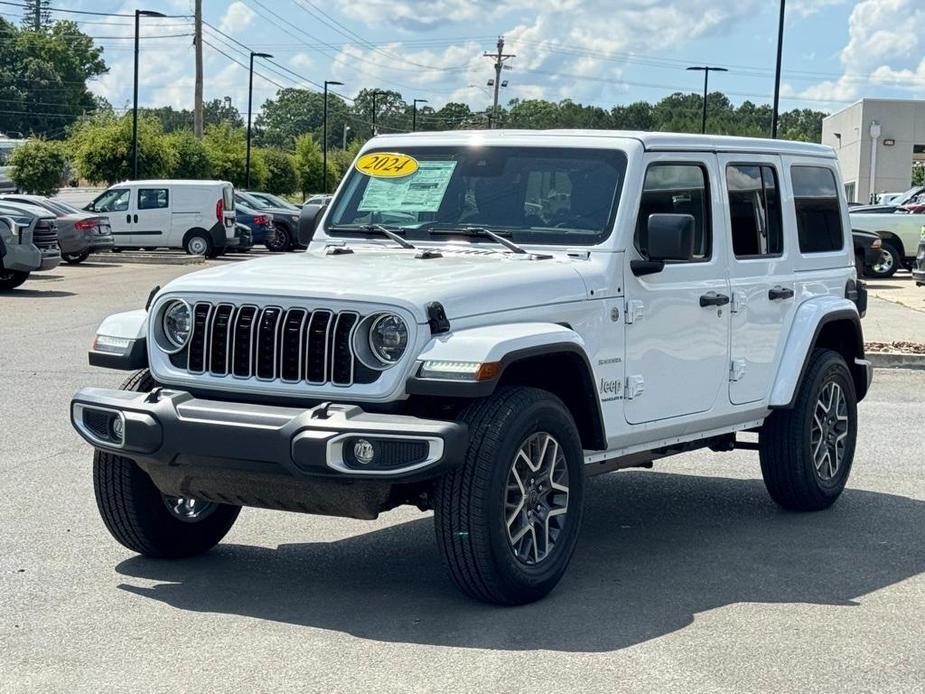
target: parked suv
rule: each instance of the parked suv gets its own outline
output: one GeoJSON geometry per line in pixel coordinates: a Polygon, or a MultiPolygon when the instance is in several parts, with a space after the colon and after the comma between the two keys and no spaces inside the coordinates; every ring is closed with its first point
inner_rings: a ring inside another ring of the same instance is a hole
{"type": "Polygon", "coordinates": [[[860,327],[867,294],[856,276],[847,207],[834,153],[829,147],[767,140],[602,131],[495,131],[381,136],[369,141],[324,213],[303,209],[301,241],[314,234],[308,252],[201,271],[174,280],[156,293],[147,308],[104,319],[90,353],[90,364],[139,370],[118,390],[85,387],[72,398],[71,417],[76,430],[95,448],[94,477],[100,514],[116,540],[147,556],[184,557],[205,552],[222,539],[244,506],[371,519],[402,504],[434,511],[437,544],[457,586],[476,599],[509,605],[534,601],[550,591],[563,575],[579,538],[586,476],[632,467],[694,449],[756,449],[770,496],[784,508],[811,512],[829,507],[843,491],[855,456],[859,402],[872,381],[860,327]]]}
{"type": "Polygon", "coordinates": [[[60,263],[61,257],[57,244],[57,238],[53,220],[40,213],[33,214],[27,205],[24,209],[11,209],[0,205],[0,290],[11,290],[23,284],[33,272],[53,269],[60,263]]]}
{"type": "Polygon", "coordinates": [[[113,239],[108,218],[74,208],[65,202],[36,195],[14,194],[12,195],[0,195],[0,202],[8,202],[26,204],[42,208],[55,215],[58,234],[58,241],[63,261],[71,264],[78,264],[86,260],[91,253],[112,250],[113,239]]]}

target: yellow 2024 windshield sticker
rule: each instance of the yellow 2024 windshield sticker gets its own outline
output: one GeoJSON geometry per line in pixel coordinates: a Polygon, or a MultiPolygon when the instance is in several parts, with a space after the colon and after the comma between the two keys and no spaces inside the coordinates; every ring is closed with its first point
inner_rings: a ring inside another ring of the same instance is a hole
{"type": "Polygon", "coordinates": [[[357,160],[355,167],[361,173],[378,178],[397,178],[407,176],[416,172],[419,166],[417,160],[408,155],[391,152],[379,152],[364,155],[357,160]]]}

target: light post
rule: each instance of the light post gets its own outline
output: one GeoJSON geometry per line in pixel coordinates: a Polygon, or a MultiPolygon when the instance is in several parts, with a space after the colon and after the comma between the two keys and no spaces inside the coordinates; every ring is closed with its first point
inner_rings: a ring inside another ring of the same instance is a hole
{"type": "Polygon", "coordinates": [[[372,104],[372,111],[371,118],[372,132],[373,136],[377,135],[377,99],[378,95],[386,93],[381,90],[376,89],[371,92],[372,104]]]}
{"type": "Polygon", "coordinates": [[[329,85],[343,86],[343,83],[338,81],[324,80],[324,87],[323,116],[323,140],[322,144],[323,154],[323,165],[322,170],[323,188],[322,192],[328,194],[328,183],[326,161],[327,163],[327,150],[328,144],[327,139],[328,91],[329,85]]]}
{"type": "Polygon", "coordinates": [[[772,131],[771,135],[772,139],[776,139],[778,132],[780,88],[781,82],[782,58],[785,17],[785,0],[780,0],[778,42],[777,50],[775,79],[774,98],[772,120],[772,131]]]}
{"type": "Polygon", "coordinates": [[[251,151],[251,121],[253,81],[254,59],[257,57],[269,59],[275,57],[271,54],[250,51],[249,72],[248,111],[247,123],[246,146],[245,189],[250,189],[250,173],[251,151]]]}
{"type": "Polygon", "coordinates": [[[413,99],[412,126],[412,132],[416,132],[417,110],[417,103],[428,103],[428,99],[413,99]]]}
{"type": "Polygon", "coordinates": [[[132,161],[133,179],[138,179],[138,147],[137,138],[138,104],[139,66],[139,37],[140,17],[163,17],[167,16],[157,11],[139,10],[135,10],[134,59],[133,115],[132,146],[132,161]]]}
{"type": "Polygon", "coordinates": [[[345,124],[343,129],[342,148],[344,150],[346,150],[347,138],[348,132],[351,129],[349,125],[345,124]]]}
{"type": "Polygon", "coordinates": [[[704,90],[703,99],[702,122],[702,127],[701,131],[704,135],[706,131],[707,112],[708,92],[709,75],[711,71],[716,72],[728,72],[727,68],[706,66],[694,66],[686,68],[689,71],[704,71],[704,90]]]}

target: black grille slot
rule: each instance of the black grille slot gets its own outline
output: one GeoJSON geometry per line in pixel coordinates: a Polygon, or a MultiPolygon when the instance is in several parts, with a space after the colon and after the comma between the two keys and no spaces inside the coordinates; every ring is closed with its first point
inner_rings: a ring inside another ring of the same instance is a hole
{"type": "Polygon", "coordinates": [[[302,353],[303,327],[307,314],[305,309],[295,308],[288,311],[283,322],[280,367],[280,376],[282,380],[294,382],[301,379],[302,353]]]}
{"type": "Polygon", "coordinates": [[[352,330],[358,319],[358,315],[351,313],[341,313],[337,318],[333,332],[332,341],[332,382],[336,385],[351,385],[353,378],[353,356],[350,341],[352,330]]]}
{"type": "Polygon", "coordinates": [[[203,303],[197,303],[193,310],[193,333],[190,339],[188,368],[190,372],[201,373],[205,371],[206,349],[208,334],[208,325],[211,305],[203,303]]]}
{"type": "Polygon", "coordinates": [[[231,339],[230,332],[234,307],[228,304],[220,304],[215,310],[212,318],[210,330],[211,339],[209,348],[210,356],[210,372],[216,375],[226,375],[228,371],[228,356],[231,339]]]}
{"type": "Polygon", "coordinates": [[[256,306],[243,306],[238,311],[233,326],[232,374],[239,377],[252,377],[253,340],[254,328],[257,312],[256,306]]]}
{"type": "Polygon", "coordinates": [[[276,367],[278,336],[282,309],[275,307],[267,307],[260,315],[257,328],[256,373],[258,378],[268,380],[276,378],[276,367]]]}
{"type": "Polygon", "coordinates": [[[312,313],[307,330],[306,359],[306,377],[309,382],[316,383],[323,383],[327,381],[327,336],[332,317],[332,312],[325,310],[320,310],[312,313]]]}

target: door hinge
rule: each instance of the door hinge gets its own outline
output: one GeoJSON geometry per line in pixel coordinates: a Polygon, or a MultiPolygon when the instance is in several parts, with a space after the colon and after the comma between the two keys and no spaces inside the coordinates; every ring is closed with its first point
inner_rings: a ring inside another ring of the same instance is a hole
{"type": "Polygon", "coordinates": [[[625,317],[625,324],[632,324],[635,322],[644,318],[644,303],[639,300],[629,300],[626,302],[625,317]]]}
{"type": "Polygon", "coordinates": [[[742,312],[746,308],[747,300],[744,294],[740,292],[733,292],[730,308],[731,313],[735,314],[742,312]]]}
{"type": "Polygon", "coordinates": [[[645,389],[645,383],[643,375],[632,375],[626,378],[625,398],[631,400],[636,398],[642,395],[645,389]]]}
{"type": "Polygon", "coordinates": [[[729,381],[734,382],[738,382],[744,377],[746,369],[746,363],[744,359],[736,359],[731,362],[729,381]]]}

